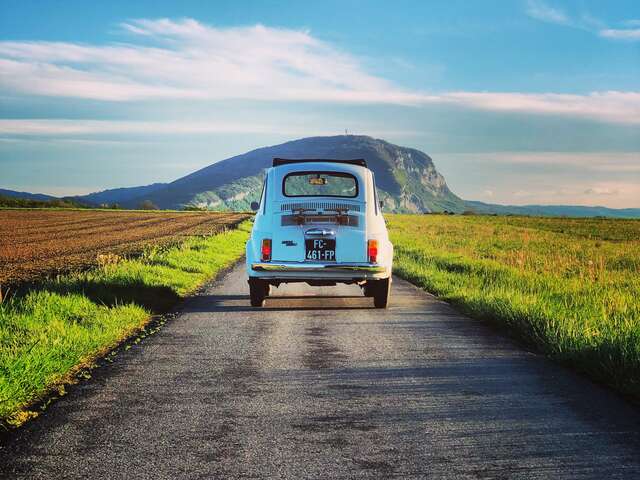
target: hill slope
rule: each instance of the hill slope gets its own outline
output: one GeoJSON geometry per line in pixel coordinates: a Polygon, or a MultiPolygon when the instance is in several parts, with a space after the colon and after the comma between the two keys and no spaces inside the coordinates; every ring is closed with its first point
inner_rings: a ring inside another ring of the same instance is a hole
{"type": "Polygon", "coordinates": [[[477,201],[464,201],[465,205],[471,210],[481,214],[516,215],[537,216],[564,217],[595,217],[599,216],[603,217],[620,218],[640,218],[640,208],[615,209],[599,206],[582,206],[560,205],[527,205],[521,206],[507,205],[489,204],[477,201]]]}
{"type": "Polygon", "coordinates": [[[148,195],[162,188],[168,184],[162,183],[153,183],[155,184],[137,187],[127,187],[104,190],[102,191],[74,197],[78,199],[95,205],[108,204],[118,204],[132,200],[141,196],[148,195]]]}
{"type": "Polygon", "coordinates": [[[57,197],[52,196],[44,194],[24,192],[20,191],[16,191],[5,189],[0,188],[0,196],[9,197],[20,199],[30,200],[45,201],[56,199],[57,197]]]}
{"type": "Polygon", "coordinates": [[[299,158],[364,158],[375,174],[378,186],[387,211],[404,212],[423,212],[447,210],[461,212],[465,207],[464,202],[450,191],[443,177],[436,169],[430,157],[421,151],[396,145],[366,136],[343,135],[331,137],[313,137],[287,142],[279,145],[261,148],[218,162],[168,184],[157,190],[123,202],[125,206],[133,207],[144,200],[149,200],[162,208],[180,208],[186,205],[195,205],[215,209],[247,209],[251,201],[259,198],[264,170],[271,166],[273,157],[299,158]]]}

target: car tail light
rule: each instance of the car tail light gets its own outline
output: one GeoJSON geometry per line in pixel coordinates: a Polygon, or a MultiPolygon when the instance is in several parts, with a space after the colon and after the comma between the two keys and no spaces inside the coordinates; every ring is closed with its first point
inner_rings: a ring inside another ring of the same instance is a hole
{"type": "Polygon", "coordinates": [[[374,263],[378,262],[377,261],[378,253],[378,241],[373,239],[368,241],[367,255],[368,255],[369,262],[374,263]]]}
{"type": "Polygon", "coordinates": [[[271,260],[272,250],[272,244],[271,239],[267,238],[266,238],[262,240],[261,251],[261,257],[262,261],[269,261],[271,260]]]}

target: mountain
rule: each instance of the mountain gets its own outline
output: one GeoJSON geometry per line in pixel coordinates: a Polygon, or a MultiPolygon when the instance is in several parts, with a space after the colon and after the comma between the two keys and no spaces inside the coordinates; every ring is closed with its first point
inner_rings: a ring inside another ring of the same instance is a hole
{"type": "Polygon", "coordinates": [[[50,195],[17,191],[9,190],[0,188],[0,196],[17,198],[22,199],[31,200],[46,201],[56,199],[58,198],[50,195]]]}
{"type": "Polygon", "coordinates": [[[336,158],[341,159],[364,158],[375,174],[380,196],[385,204],[385,210],[397,212],[463,211],[466,207],[463,201],[449,190],[444,178],[436,169],[430,157],[419,150],[399,146],[367,136],[342,135],[329,137],[310,137],[258,149],[220,161],[152,191],[122,202],[125,206],[134,207],[147,199],[162,208],[180,208],[191,205],[215,209],[248,209],[251,201],[259,199],[265,168],[271,167],[273,157],[294,158],[336,158]]]}
{"type": "Polygon", "coordinates": [[[149,195],[167,185],[166,183],[153,183],[155,184],[137,187],[129,187],[110,189],[74,197],[75,198],[84,202],[96,205],[109,204],[120,204],[142,196],[149,195]]]}
{"type": "Polygon", "coordinates": [[[591,217],[632,218],[640,218],[640,208],[615,209],[599,206],[581,206],[559,205],[530,205],[520,206],[489,204],[477,201],[465,201],[468,210],[481,214],[516,215],[541,216],[591,217]]]}
{"type": "MultiPolygon", "coordinates": [[[[375,174],[380,197],[384,202],[386,212],[420,213],[448,211],[458,213],[470,211],[480,214],[586,217],[640,218],[640,208],[616,209],[597,207],[557,205],[532,205],[522,206],[500,205],[463,200],[450,191],[443,176],[437,171],[430,157],[419,150],[395,145],[385,141],[366,136],[343,135],[328,137],[310,137],[258,149],[220,161],[170,183],[156,183],[144,186],[112,189],[66,199],[88,205],[117,204],[125,208],[138,208],[143,201],[149,201],[163,209],[180,209],[191,206],[219,210],[248,210],[251,202],[259,199],[265,170],[271,166],[273,157],[294,158],[364,158],[375,174]]],[[[0,189],[0,195],[31,200],[57,200],[52,196],[0,189]]]]}

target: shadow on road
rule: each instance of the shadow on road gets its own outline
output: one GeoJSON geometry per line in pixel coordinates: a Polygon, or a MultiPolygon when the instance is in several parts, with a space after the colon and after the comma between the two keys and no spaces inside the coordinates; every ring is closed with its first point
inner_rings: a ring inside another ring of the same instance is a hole
{"type": "Polygon", "coordinates": [[[189,312],[249,312],[272,311],[303,311],[326,310],[357,310],[374,308],[372,299],[361,296],[349,295],[336,295],[302,296],[298,295],[288,296],[271,296],[266,299],[265,306],[260,308],[249,306],[249,295],[201,295],[183,310],[189,312]]]}

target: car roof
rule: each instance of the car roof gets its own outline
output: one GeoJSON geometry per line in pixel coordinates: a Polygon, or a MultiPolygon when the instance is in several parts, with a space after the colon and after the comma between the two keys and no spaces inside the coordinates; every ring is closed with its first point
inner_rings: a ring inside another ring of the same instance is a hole
{"type": "Polygon", "coordinates": [[[279,158],[275,157],[277,158],[273,158],[273,162],[272,166],[276,167],[281,165],[299,163],[315,163],[319,162],[328,163],[340,163],[345,164],[358,165],[366,168],[367,166],[365,159],[291,159],[279,158]]]}

